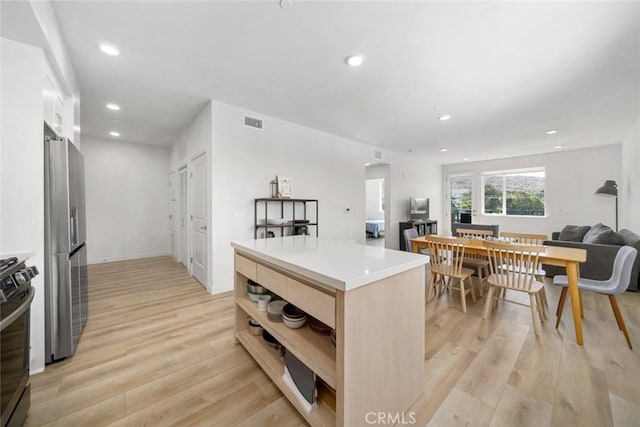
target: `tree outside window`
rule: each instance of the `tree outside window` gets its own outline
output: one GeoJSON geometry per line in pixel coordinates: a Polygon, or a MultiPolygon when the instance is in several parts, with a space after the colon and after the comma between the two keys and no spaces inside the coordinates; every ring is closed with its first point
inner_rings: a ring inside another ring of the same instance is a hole
{"type": "Polygon", "coordinates": [[[488,172],[483,174],[483,212],[487,215],[528,216],[545,216],[545,168],[532,169],[510,171],[488,172]]]}

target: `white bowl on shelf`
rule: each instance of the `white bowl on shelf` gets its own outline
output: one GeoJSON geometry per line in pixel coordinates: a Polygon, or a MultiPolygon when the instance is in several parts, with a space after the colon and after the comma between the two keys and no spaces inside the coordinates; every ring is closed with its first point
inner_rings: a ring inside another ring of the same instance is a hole
{"type": "Polygon", "coordinates": [[[292,329],[297,329],[302,327],[306,324],[307,317],[297,320],[291,320],[283,316],[282,320],[286,326],[292,329]]]}

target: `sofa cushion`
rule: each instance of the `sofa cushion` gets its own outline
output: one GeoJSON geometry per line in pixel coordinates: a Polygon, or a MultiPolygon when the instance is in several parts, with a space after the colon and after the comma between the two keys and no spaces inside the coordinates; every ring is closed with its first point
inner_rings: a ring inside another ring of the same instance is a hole
{"type": "Polygon", "coordinates": [[[625,241],[623,237],[614,231],[609,227],[600,223],[595,225],[584,235],[583,240],[584,243],[594,243],[614,245],[621,246],[625,245],[625,241]]]}
{"type": "Polygon", "coordinates": [[[640,236],[627,229],[623,229],[618,233],[624,240],[624,244],[627,245],[631,246],[635,248],[640,252],[640,236]]]}
{"type": "Polygon", "coordinates": [[[582,242],[585,235],[590,229],[590,226],[583,226],[567,225],[561,230],[557,240],[566,241],[582,242]]]}

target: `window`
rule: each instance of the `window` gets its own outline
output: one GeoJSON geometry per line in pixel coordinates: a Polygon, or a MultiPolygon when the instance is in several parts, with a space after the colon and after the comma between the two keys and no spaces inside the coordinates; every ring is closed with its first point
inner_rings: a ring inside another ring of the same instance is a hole
{"type": "Polygon", "coordinates": [[[482,176],[482,188],[483,214],[488,215],[519,216],[545,216],[545,168],[539,168],[516,170],[484,172],[482,176]]]}

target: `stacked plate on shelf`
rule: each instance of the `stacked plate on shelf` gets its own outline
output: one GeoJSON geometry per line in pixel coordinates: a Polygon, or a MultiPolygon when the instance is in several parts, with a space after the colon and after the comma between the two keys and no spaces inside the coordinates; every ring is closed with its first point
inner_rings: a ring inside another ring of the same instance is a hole
{"type": "Polygon", "coordinates": [[[283,309],[287,302],[283,300],[275,300],[277,301],[272,301],[268,304],[267,309],[267,318],[271,321],[279,322],[283,321],[282,314],[283,309]]]}
{"type": "Polygon", "coordinates": [[[318,319],[311,317],[309,321],[309,325],[312,330],[317,333],[323,335],[330,335],[331,332],[331,328],[327,325],[318,320],[318,319]]]}
{"type": "Polygon", "coordinates": [[[306,322],[307,318],[307,314],[292,304],[289,304],[284,305],[282,313],[282,318],[286,326],[290,328],[295,329],[302,327],[306,322]]]}

